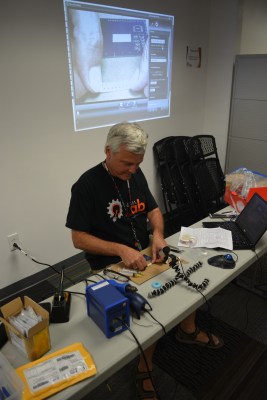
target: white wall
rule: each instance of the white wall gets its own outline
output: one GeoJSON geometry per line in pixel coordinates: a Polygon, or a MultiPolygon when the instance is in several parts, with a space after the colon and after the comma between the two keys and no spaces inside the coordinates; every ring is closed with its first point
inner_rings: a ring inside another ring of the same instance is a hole
{"type": "Polygon", "coordinates": [[[244,0],[244,10],[242,18],[242,32],[240,48],[240,54],[267,54],[267,0],[244,0]]]}
{"type": "Polygon", "coordinates": [[[230,104],[233,67],[235,55],[239,53],[241,23],[239,16],[242,9],[242,1],[225,0],[221,2],[217,0],[211,0],[210,12],[208,70],[207,71],[205,109],[203,129],[203,133],[211,134],[215,136],[218,152],[223,170],[225,166],[225,158],[227,143],[228,128],[230,104]]]}
{"type": "MultiPolygon", "coordinates": [[[[71,185],[85,170],[104,159],[103,149],[107,127],[74,134],[72,117],[62,0],[15,0],[1,4],[0,24],[1,67],[0,154],[1,207],[0,212],[0,254],[1,288],[38,271],[41,267],[33,263],[17,251],[9,252],[7,235],[17,232],[24,247],[39,260],[51,264],[57,263],[77,253],[72,245],[69,231],[64,226],[69,202],[71,185]]],[[[150,144],[142,168],[149,181],[151,190],[162,206],[161,194],[155,169],[152,148],[154,142],[168,135],[192,135],[204,132],[214,134],[220,145],[221,160],[224,164],[227,129],[229,90],[231,83],[231,67],[235,50],[237,1],[204,0],[147,1],[136,0],[134,4],[121,0],[111,0],[107,4],[173,14],[175,18],[174,57],[171,118],[141,123],[149,134],[150,144]],[[186,45],[202,47],[203,56],[201,69],[185,67],[186,45]],[[213,21],[210,25],[210,16],[218,20],[219,24],[213,21]]]]}

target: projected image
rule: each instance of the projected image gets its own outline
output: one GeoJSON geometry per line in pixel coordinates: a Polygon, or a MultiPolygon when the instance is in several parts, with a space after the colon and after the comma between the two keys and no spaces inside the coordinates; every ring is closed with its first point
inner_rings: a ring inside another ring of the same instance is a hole
{"type": "Polygon", "coordinates": [[[71,89],[74,123],[75,131],[110,125],[122,120],[133,121],[165,117],[169,116],[170,104],[172,52],[173,24],[173,17],[88,3],[64,0],[65,17],[71,89]]]}
{"type": "Polygon", "coordinates": [[[133,92],[147,91],[148,81],[147,25],[147,21],[139,19],[119,18],[114,18],[96,13],[82,12],[78,10],[71,10],[70,13],[73,21],[79,24],[72,33],[71,40],[71,44],[73,57],[74,75],[74,88],[76,100],[85,95],[84,101],[100,101],[117,98],[119,90],[121,92],[119,95],[125,98],[133,98],[141,95],[133,92]],[[95,29],[89,34],[88,26],[95,29]],[[83,32],[81,24],[86,24],[83,32]],[[97,98],[93,95],[97,93],[100,95],[97,98]]]}

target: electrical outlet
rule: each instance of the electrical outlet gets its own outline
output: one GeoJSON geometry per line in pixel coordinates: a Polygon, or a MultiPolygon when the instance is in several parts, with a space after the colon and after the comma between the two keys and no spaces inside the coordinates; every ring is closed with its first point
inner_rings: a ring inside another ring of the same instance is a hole
{"type": "Polygon", "coordinates": [[[19,237],[18,233],[13,233],[15,234],[8,235],[7,237],[9,245],[10,251],[13,251],[17,249],[13,246],[15,242],[16,243],[19,244],[19,237]]]}

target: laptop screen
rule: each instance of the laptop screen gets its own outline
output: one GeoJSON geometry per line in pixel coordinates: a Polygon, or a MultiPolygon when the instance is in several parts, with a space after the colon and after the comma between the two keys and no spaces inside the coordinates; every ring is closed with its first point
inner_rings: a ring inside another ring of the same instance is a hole
{"type": "Polygon", "coordinates": [[[267,203],[262,197],[255,193],[244,209],[242,211],[238,217],[236,223],[250,241],[252,244],[256,244],[261,237],[267,229],[267,203]]]}

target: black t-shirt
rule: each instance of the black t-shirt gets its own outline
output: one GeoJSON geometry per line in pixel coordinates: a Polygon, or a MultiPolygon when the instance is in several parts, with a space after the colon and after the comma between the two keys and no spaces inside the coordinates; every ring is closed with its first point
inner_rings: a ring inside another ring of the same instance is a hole
{"type": "MultiPolygon", "coordinates": [[[[129,182],[129,188],[126,181],[123,181],[118,178],[112,178],[101,163],[85,172],[72,187],[70,204],[67,219],[66,226],[71,229],[86,232],[104,240],[124,244],[135,249],[136,240],[131,223],[132,222],[138,240],[143,248],[147,248],[149,241],[149,237],[147,227],[147,213],[158,206],[148,187],[147,182],[140,168],[132,176],[129,182]]],[[[120,257],[105,256],[101,256],[85,253],[86,258],[90,263],[92,269],[100,269],[111,263],[116,263],[120,261],[120,257]]]]}

